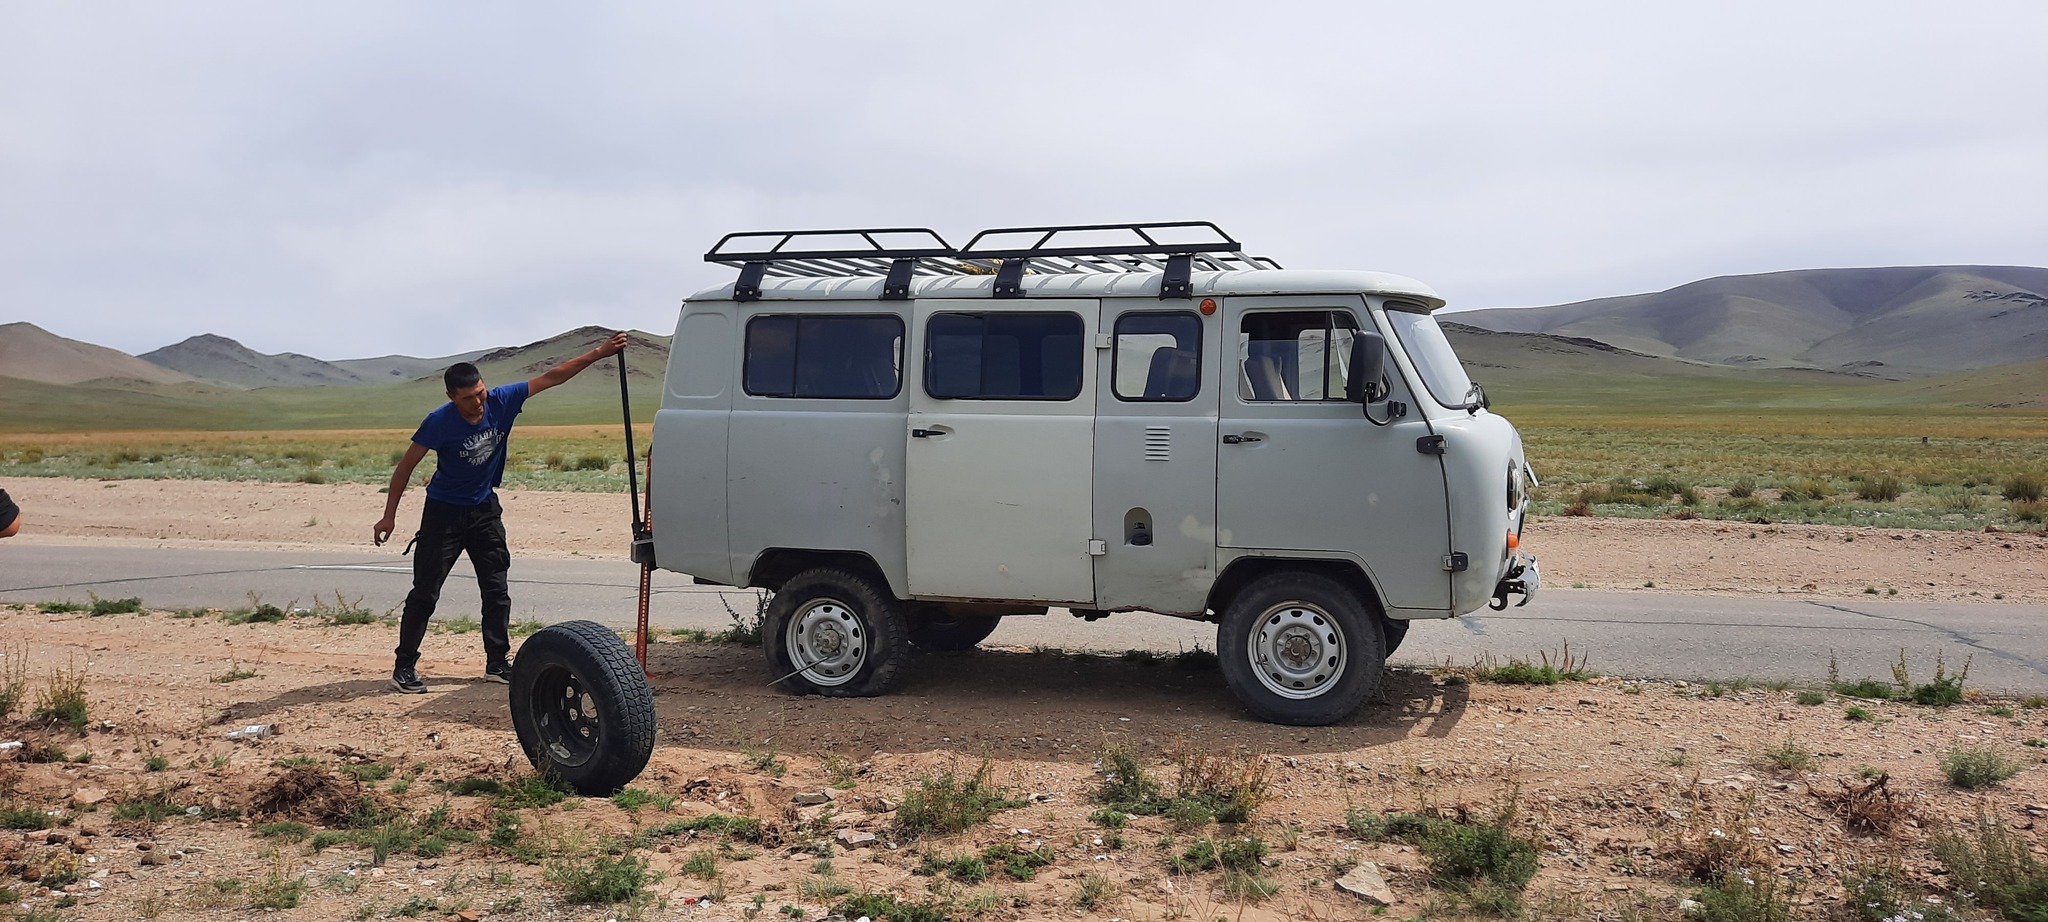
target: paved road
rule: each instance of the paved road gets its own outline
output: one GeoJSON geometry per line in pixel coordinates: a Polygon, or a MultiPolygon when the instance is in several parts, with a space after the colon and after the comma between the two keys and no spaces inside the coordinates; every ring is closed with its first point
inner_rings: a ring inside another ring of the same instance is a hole
{"type": "MultiPolygon", "coordinates": [[[[1479,613],[1451,622],[1419,622],[1396,658],[1397,662],[1466,664],[1483,657],[1555,655],[1568,643],[1574,655],[1589,656],[1591,669],[1612,675],[1665,678],[1824,680],[1833,655],[1844,679],[1886,678],[1903,648],[1916,679],[1930,678],[1937,652],[1954,668],[1971,657],[1969,685],[1996,692],[2048,693],[2048,606],[1686,595],[1669,593],[1551,590],[1530,607],[1479,613]]],[[[409,559],[385,549],[345,552],[69,547],[11,541],[0,548],[0,602],[85,601],[88,590],[106,598],[138,596],[154,608],[246,606],[250,592],[277,606],[339,596],[380,612],[399,606],[409,584],[409,559]]],[[[512,571],[515,616],[552,622],[582,617],[629,628],[634,617],[638,570],[623,561],[520,558],[512,571]]],[[[1046,617],[1007,619],[990,643],[1109,650],[1215,648],[1214,627],[1160,616],[1131,613],[1088,624],[1057,610],[1046,617]]],[[[687,578],[664,572],[655,575],[652,626],[722,628],[731,622],[722,598],[743,611],[753,610],[751,593],[691,585],[687,578]]],[[[476,615],[473,581],[461,563],[443,595],[441,616],[476,615]]]]}

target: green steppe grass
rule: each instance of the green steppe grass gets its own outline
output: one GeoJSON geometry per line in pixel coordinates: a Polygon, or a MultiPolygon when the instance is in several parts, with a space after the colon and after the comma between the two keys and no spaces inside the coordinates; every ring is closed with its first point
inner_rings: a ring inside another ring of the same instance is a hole
{"type": "MultiPolygon", "coordinates": [[[[397,430],[318,430],[241,432],[188,432],[144,431],[91,433],[0,435],[0,478],[67,477],[102,479],[182,479],[281,482],[386,484],[413,431],[397,430]]],[[[623,430],[616,426],[521,426],[514,430],[505,478],[507,488],[587,492],[626,492],[623,430]]],[[[636,424],[635,450],[643,454],[651,441],[650,426],[636,424]]],[[[422,480],[435,464],[431,456],[416,469],[415,480],[422,480]]]]}
{"type": "Polygon", "coordinates": [[[1499,407],[1523,432],[1527,452],[1542,484],[1534,493],[1537,514],[1562,514],[1583,500],[1594,515],[1646,518],[1668,516],[1929,529],[2042,528],[2041,522],[2002,494],[2012,478],[2048,473],[2048,413],[1951,408],[1708,408],[1682,413],[1622,409],[1533,405],[1499,407]]]}

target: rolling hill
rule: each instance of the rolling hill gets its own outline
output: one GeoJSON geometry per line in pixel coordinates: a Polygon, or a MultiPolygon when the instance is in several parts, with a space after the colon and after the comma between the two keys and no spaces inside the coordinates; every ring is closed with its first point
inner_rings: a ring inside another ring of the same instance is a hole
{"type": "Polygon", "coordinates": [[[123,379],[159,384],[176,384],[193,382],[192,376],[153,364],[120,351],[55,335],[31,323],[13,322],[0,325],[0,376],[54,385],[72,385],[102,379],[123,379]]]}
{"type": "Polygon", "coordinates": [[[2048,269],[2025,267],[1949,266],[1803,270],[1708,279],[1660,292],[1542,307],[1474,310],[1445,315],[1445,319],[1493,330],[1587,338],[1637,352],[1735,366],[1842,370],[1898,378],[1975,369],[2048,358],[2048,269]]]}
{"type": "Polygon", "coordinates": [[[361,375],[326,361],[295,353],[264,354],[256,352],[229,338],[213,334],[202,334],[138,356],[143,360],[207,381],[241,388],[361,384],[365,380],[361,375]]]}

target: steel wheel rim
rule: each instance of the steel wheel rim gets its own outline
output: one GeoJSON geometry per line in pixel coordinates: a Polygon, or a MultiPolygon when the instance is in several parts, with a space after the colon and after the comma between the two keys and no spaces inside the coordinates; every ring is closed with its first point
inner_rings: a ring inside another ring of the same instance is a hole
{"type": "Polygon", "coordinates": [[[850,606],[833,599],[820,599],[808,603],[796,613],[785,636],[785,652],[804,678],[816,685],[829,687],[842,685],[854,680],[867,660],[868,648],[865,626],[850,606]]]}
{"type": "Polygon", "coordinates": [[[571,670],[557,666],[546,669],[537,677],[532,687],[532,707],[538,739],[557,764],[574,766],[590,761],[598,749],[602,738],[602,729],[594,698],[571,670]]]}
{"type": "Polygon", "coordinates": [[[1342,629],[1324,609],[1299,601],[1291,601],[1271,607],[1255,620],[1248,636],[1247,655],[1253,672],[1265,689],[1284,698],[1299,700],[1316,698],[1328,692],[1344,674],[1350,652],[1342,629]]]}

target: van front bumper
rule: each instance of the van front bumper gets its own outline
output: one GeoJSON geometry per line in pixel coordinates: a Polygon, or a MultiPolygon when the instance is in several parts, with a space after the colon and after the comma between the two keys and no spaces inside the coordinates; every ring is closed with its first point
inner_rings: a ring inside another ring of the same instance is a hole
{"type": "Polygon", "coordinates": [[[1540,587],[1540,574],[1537,560],[1533,555],[1518,551],[1510,561],[1506,575],[1497,583],[1489,607],[1497,611],[1507,608],[1509,594],[1519,594],[1522,598],[1514,604],[1518,607],[1525,605],[1532,600],[1540,587]]]}

